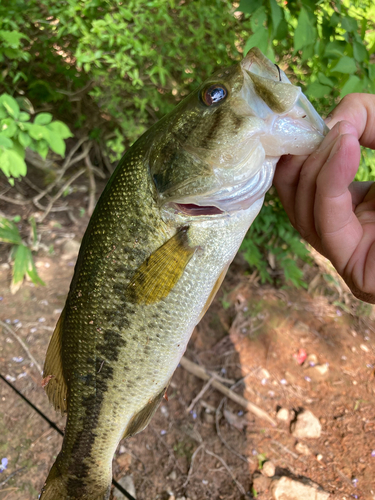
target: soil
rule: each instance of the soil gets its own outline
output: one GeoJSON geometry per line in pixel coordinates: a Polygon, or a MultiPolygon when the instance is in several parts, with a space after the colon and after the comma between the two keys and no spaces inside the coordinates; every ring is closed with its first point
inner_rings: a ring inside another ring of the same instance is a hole
{"type": "MultiPolygon", "coordinates": [[[[304,269],[308,290],[275,287],[258,283],[256,272],[251,275],[242,258],[237,256],[213,304],[194,332],[185,356],[220,378],[224,385],[266,411],[278,424],[273,426],[229,399],[210,385],[199,395],[206,383],[180,366],[176,371],[168,392],[168,401],[164,400],[148,428],[137,436],[120,443],[113,462],[114,477],[117,481],[131,475],[137,499],[226,499],[256,498],[263,500],[272,498],[267,485],[254,489],[253,478],[266,460],[272,461],[278,475],[310,479],[331,494],[330,499],[375,499],[375,316],[373,307],[351,297],[337,276],[323,259],[315,256],[315,264],[304,269]],[[295,439],[289,424],[302,409],[308,409],[320,420],[322,431],[320,438],[295,439]],[[305,352],[317,358],[316,363],[329,366],[325,378],[317,380],[311,367],[300,363],[305,352]],[[280,408],[288,409],[288,421],[277,420],[275,416],[280,408]],[[302,454],[298,442],[308,446],[307,454],[302,454]]],[[[88,200],[82,188],[68,198],[75,219],[73,223],[65,212],[52,212],[38,229],[42,243],[35,255],[37,269],[46,286],[36,286],[27,280],[15,294],[10,293],[9,247],[1,246],[0,277],[0,318],[16,335],[0,325],[0,372],[24,395],[63,430],[65,421],[51,407],[41,386],[41,374],[15,336],[22,340],[38,364],[42,366],[49,339],[63,306],[73,272],[75,257],[63,251],[66,240],[81,241],[88,217],[82,214],[88,200]]],[[[46,476],[61,447],[62,437],[5,383],[0,379],[0,459],[8,458],[7,468],[0,475],[0,500],[29,500],[37,498],[46,476]]],[[[33,210],[30,205],[3,204],[0,208],[7,216],[22,215],[21,230],[33,210]]]]}

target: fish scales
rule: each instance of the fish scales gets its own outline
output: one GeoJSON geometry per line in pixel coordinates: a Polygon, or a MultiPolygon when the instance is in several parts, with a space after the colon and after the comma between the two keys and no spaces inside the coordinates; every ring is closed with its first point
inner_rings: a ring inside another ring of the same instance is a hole
{"type": "Polygon", "coordinates": [[[242,63],[217,73],[142,136],[123,157],[100,198],[83,239],[66,304],[48,349],[44,372],[47,395],[58,410],[69,412],[62,448],[42,490],[41,500],[104,500],[109,498],[112,473],[112,458],[119,441],[140,431],[146,426],[161,400],[193,330],[213,298],[250,225],[261,208],[265,192],[270,185],[278,156],[287,152],[309,153],[317,147],[325,134],[324,124],[303,95],[257,49],[253,49],[242,63]],[[274,155],[277,141],[279,154],[274,155]]]}

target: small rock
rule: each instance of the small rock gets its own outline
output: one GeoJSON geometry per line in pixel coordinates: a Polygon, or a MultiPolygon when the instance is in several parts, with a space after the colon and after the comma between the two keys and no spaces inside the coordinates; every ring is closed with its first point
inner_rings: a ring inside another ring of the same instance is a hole
{"type": "Polygon", "coordinates": [[[311,455],[311,452],[309,448],[306,444],[299,442],[297,442],[295,446],[296,451],[301,454],[306,456],[311,455]]]}
{"type": "Polygon", "coordinates": [[[175,481],[177,478],[177,476],[176,471],[172,471],[170,475],[169,474],[168,479],[173,480],[171,481],[175,481]]]}
{"type": "MultiPolygon", "coordinates": [[[[135,498],[136,498],[136,493],[133,478],[131,475],[126,475],[119,480],[118,483],[126,490],[135,498]]],[[[116,488],[115,488],[113,493],[113,497],[117,499],[123,499],[126,497],[116,488]]]]}
{"type": "Polygon", "coordinates": [[[263,367],[260,371],[260,375],[262,379],[265,378],[265,379],[269,379],[270,377],[270,373],[264,368],[263,367]]]}
{"type": "Polygon", "coordinates": [[[68,239],[62,246],[62,259],[67,260],[77,257],[79,252],[80,247],[80,243],[75,240],[71,239],[68,239]]]}
{"type": "Polygon", "coordinates": [[[120,445],[119,450],[119,454],[122,454],[126,452],[126,447],[124,445],[120,445]]]}
{"type": "Polygon", "coordinates": [[[311,366],[315,366],[317,364],[318,360],[317,356],[314,354],[309,354],[306,359],[303,365],[305,369],[311,366]]]}
{"type": "Polygon", "coordinates": [[[329,369],[328,365],[324,364],[319,365],[311,366],[305,370],[306,373],[311,379],[315,381],[319,381],[327,379],[327,378],[329,374],[329,369]]]}
{"type": "Polygon", "coordinates": [[[361,344],[360,346],[361,350],[362,350],[367,353],[371,351],[370,350],[365,344],[361,344]]]}
{"type": "Polygon", "coordinates": [[[329,498],[330,494],[320,489],[319,486],[311,481],[308,483],[303,483],[299,481],[296,481],[288,477],[283,476],[283,477],[272,480],[271,487],[272,498],[275,500],[326,500],[329,498]]]}
{"type": "Polygon", "coordinates": [[[275,465],[270,461],[266,461],[265,463],[264,461],[261,472],[264,476],[271,478],[275,475],[275,465]]]}
{"type": "Polygon", "coordinates": [[[254,473],[253,478],[253,486],[254,490],[258,493],[261,493],[268,490],[270,486],[271,482],[270,478],[259,473],[254,473]]]}
{"type": "Polygon", "coordinates": [[[185,496],[180,496],[182,497],[177,497],[176,500],[187,500],[185,496]]]}
{"type": "Polygon", "coordinates": [[[298,438],[316,438],[320,437],[321,433],[321,425],[318,418],[309,410],[305,410],[298,414],[295,421],[291,425],[291,431],[293,435],[298,438]]]}
{"type": "Polygon", "coordinates": [[[320,461],[323,459],[323,455],[322,454],[318,454],[316,457],[317,460],[320,461]]]}
{"type": "Polygon", "coordinates": [[[7,263],[3,263],[0,265],[0,269],[4,270],[8,270],[10,269],[10,265],[7,263]]]}
{"type": "Polygon", "coordinates": [[[286,422],[287,421],[289,420],[289,413],[288,409],[284,408],[280,408],[282,409],[279,409],[276,415],[277,420],[286,422]]]}

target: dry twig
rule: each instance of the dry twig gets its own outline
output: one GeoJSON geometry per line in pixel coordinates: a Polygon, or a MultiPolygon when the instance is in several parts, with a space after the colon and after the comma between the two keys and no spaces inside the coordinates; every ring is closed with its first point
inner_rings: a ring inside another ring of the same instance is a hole
{"type": "Polygon", "coordinates": [[[236,478],[230,468],[224,460],[223,458],[208,450],[204,448],[204,450],[207,454],[212,456],[214,457],[221,462],[235,483],[238,489],[243,496],[247,496],[245,490],[243,486],[236,478]]]}
{"type": "Polygon", "coordinates": [[[87,154],[85,158],[86,170],[89,180],[89,202],[87,212],[88,210],[88,215],[91,216],[94,210],[95,206],[95,199],[96,185],[93,170],[93,166],[90,159],[89,155],[87,154]]]}
{"type": "MultiPolygon", "coordinates": [[[[226,396],[235,402],[260,418],[266,420],[274,426],[276,426],[276,421],[266,412],[256,405],[246,400],[246,399],[232,391],[228,388],[218,381],[214,379],[211,385],[221,392],[226,396]]],[[[188,371],[198,377],[204,380],[209,380],[211,376],[207,374],[206,370],[195,363],[189,360],[184,356],[180,361],[181,366],[188,371]]]]}
{"type": "Polygon", "coordinates": [[[182,488],[185,488],[187,485],[191,477],[193,468],[194,461],[197,455],[201,449],[204,449],[204,445],[202,442],[194,452],[192,456],[188,473],[187,478],[183,485],[182,484],[182,488]]]}
{"type": "Polygon", "coordinates": [[[200,392],[195,397],[192,401],[188,408],[186,410],[187,413],[190,413],[194,407],[197,402],[198,402],[208,389],[214,379],[212,376],[208,381],[202,388],[200,392]]]}
{"type": "Polygon", "coordinates": [[[219,437],[224,446],[235,455],[243,461],[247,463],[254,463],[253,461],[239,453],[229,445],[222,435],[220,430],[219,421],[221,409],[226,399],[227,398],[223,398],[220,403],[217,409],[216,408],[215,416],[216,430],[219,437]]]}
{"type": "Polygon", "coordinates": [[[73,183],[79,176],[83,174],[86,170],[84,167],[74,174],[64,185],[63,185],[55,196],[51,198],[50,202],[46,208],[44,213],[41,217],[38,222],[40,223],[43,222],[47,215],[48,215],[57,199],[61,197],[69,185],[73,183]]]}
{"type": "Polygon", "coordinates": [[[42,376],[42,368],[30,352],[28,348],[21,338],[17,335],[15,331],[7,325],[7,324],[0,320],[0,325],[10,333],[19,343],[23,348],[32,362],[36,367],[42,376]]]}

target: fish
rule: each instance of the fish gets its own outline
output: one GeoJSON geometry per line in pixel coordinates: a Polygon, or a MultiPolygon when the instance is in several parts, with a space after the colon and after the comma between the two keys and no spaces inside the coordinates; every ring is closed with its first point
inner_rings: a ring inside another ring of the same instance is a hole
{"type": "Polygon", "coordinates": [[[147,426],[165,394],[173,374],[186,349],[191,333],[212,302],[241,243],[262,205],[265,193],[271,185],[277,161],[283,154],[310,154],[318,147],[327,131],[325,124],[299,87],[292,84],[283,71],[264,56],[257,48],[253,48],[241,62],[217,71],[137,140],[123,156],[101,195],[84,235],[66,302],[47,349],[43,381],[48,398],[57,411],[68,414],[62,447],[42,489],[40,500],[105,500],[109,498],[112,475],[112,459],[120,440],[135,435],[147,426]]]}

